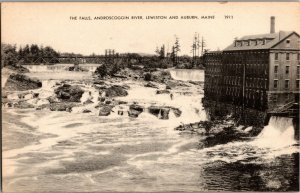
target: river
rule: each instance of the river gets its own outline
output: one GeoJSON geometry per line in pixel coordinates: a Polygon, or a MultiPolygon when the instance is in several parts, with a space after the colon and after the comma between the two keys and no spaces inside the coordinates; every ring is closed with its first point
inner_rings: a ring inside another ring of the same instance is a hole
{"type": "MultiPolygon", "coordinates": [[[[135,101],[139,103],[169,105],[182,109],[182,117],[170,116],[170,120],[161,120],[147,112],[143,113],[137,118],[131,118],[127,116],[118,116],[116,112],[106,117],[99,117],[96,111],[86,114],[81,113],[80,108],[71,112],[54,112],[45,110],[3,108],[3,182],[4,190],[16,192],[26,191],[35,192],[52,191],[77,192],[86,192],[99,191],[104,192],[121,191],[131,192],[135,191],[148,192],[185,191],[189,192],[200,191],[299,191],[299,141],[294,140],[294,130],[291,119],[272,117],[269,123],[257,137],[210,147],[205,147],[205,137],[200,135],[181,133],[173,129],[182,123],[188,123],[207,119],[201,104],[204,89],[198,85],[183,91],[174,91],[174,101],[167,95],[155,95],[155,89],[144,87],[140,82],[128,81],[121,82],[130,86],[129,95],[121,98],[125,101],[135,101]]],[[[49,69],[37,66],[32,68],[29,76],[39,78],[43,83],[43,87],[38,91],[46,97],[53,92],[52,87],[57,81],[66,80],[82,82],[85,90],[97,94],[87,81],[92,80],[92,69],[88,72],[70,72],[59,69],[49,69]]],[[[204,72],[200,70],[171,70],[172,78],[185,81],[191,80],[198,81],[204,81],[204,72]]]]}

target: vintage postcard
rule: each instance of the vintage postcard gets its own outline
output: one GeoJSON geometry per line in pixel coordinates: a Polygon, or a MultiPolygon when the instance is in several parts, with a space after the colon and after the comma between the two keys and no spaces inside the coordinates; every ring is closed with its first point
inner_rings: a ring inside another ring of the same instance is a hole
{"type": "Polygon", "coordinates": [[[91,2],[87,3],[63,2],[36,2],[26,3],[17,2],[13,3],[1,3],[1,69],[2,133],[2,192],[163,192],[256,191],[299,192],[299,107],[300,75],[300,3],[243,2],[125,2],[91,2]]]}

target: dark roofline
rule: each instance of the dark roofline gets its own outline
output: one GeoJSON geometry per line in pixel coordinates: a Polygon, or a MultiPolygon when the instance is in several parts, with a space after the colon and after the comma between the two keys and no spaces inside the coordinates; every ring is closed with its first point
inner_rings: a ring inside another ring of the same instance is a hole
{"type": "Polygon", "coordinates": [[[300,37],[300,35],[294,31],[291,33],[283,39],[278,42],[269,49],[272,49],[273,48],[284,41],[284,40],[288,38],[292,35],[295,34],[299,37],[300,37]]]}

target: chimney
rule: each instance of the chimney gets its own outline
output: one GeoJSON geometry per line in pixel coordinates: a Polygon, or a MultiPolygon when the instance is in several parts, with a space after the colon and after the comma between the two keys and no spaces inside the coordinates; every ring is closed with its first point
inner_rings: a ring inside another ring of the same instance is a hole
{"type": "Polygon", "coordinates": [[[271,16],[270,30],[271,35],[273,33],[275,33],[275,17],[273,16],[271,16]]]}

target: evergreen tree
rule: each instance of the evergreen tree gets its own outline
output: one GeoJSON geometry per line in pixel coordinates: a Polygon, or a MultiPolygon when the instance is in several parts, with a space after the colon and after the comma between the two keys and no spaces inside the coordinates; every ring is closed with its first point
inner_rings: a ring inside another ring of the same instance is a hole
{"type": "Polygon", "coordinates": [[[11,65],[12,65],[12,66],[17,64],[18,60],[18,54],[16,50],[16,46],[15,45],[5,44],[1,44],[1,61],[2,67],[4,66],[11,65]]]}
{"type": "Polygon", "coordinates": [[[175,34],[175,42],[174,47],[175,59],[175,63],[177,66],[178,62],[178,52],[182,51],[180,50],[180,46],[179,39],[175,34]]]}
{"type": "Polygon", "coordinates": [[[162,45],[162,46],[159,52],[159,57],[162,59],[166,58],[165,57],[165,45],[162,45]]]}

